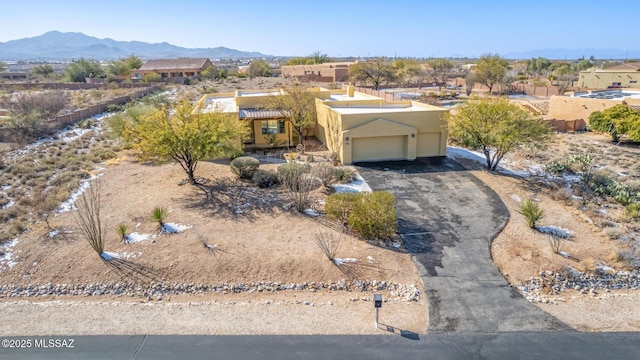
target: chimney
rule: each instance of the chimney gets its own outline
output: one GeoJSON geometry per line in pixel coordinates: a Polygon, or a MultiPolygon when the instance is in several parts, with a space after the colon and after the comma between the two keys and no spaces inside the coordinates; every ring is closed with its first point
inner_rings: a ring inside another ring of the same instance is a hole
{"type": "Polygon", "coordinates": [[[347,93],[348,97],[354,97],[355,88],[353,84],[351,82],[347,87],[347,93]]]}

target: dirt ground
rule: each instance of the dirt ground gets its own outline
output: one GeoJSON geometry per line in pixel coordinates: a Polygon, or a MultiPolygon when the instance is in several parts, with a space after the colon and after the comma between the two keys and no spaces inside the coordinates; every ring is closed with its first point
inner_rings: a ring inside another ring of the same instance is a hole
{"type": "MultiPolygon", "coordinates": [[[[623,206],[607,203],[597,208],[582,209],[574,203],[554,200],[553,192],[537,185],[531,178],[487,173],[469,160],[458,160],[472,170],[473,174],[492,188],[509,208],[511,217],[505,228],[492,243],[492,255],[494,262],[504,276],[515,286],[532,278],[547,270],[559,271],[565,265],[585,272],[590,263],[605,264],[619,270],[629,269],[625,264],[613,259],[611,254],[623,245],[608,235],[612,226],[622,233],[634,228],[635,222],[629,223],[622,214],[623,206]],[[563,251],[572,256],[566,258],[555,253],[549,244],[548,236],[529,228],[524,217],[517,212],[520,202],[528,199],[536,200],[545,212],[545,217],[537,225],[555,226],[571,230],[575,233],[571,241],[564,241],[563,251]]],[[[640,294],[633,290],[622,290],[596,294],[584,294],[572,290],[548,297],[558,300],[556,304],[534,303],[539,307],[580,331],[640,331],[640,294]]],[[[536,169],[548,161],[586,152],[594,156],[601,171],[612,173],[623,173],[629,182],[636,181],[639,174],[630,161],[640,155],[640,150],[634,147],[622,147],[612,144],[602,135],[588,133],[584,134],[559,134],[555,143],[547,150],[526,156],[516,154],[508,158],[505,165],[514,170],[536,169]]]]}
{"type": "MultiPolygon", "coordinates": [[[[186,176],[176,163],[157,166],[137,163],[124,152],[121,157],[105,166],[99,177],[103,214],[107,222],[106,250],[148,270],[146,281],[169,284],[182,283],[208,284],[274,282],[285,283],[337,282],[350,277],[325,258],[313,239],[316,232],[338,235],[335,231],[292,209],[285,210],[286,202],[277,189],[261,189],[235,179],[229,169],[228,162],[203,162],[198,165],[197,175],[212,181],[205,186],[178,185],[186,176]],[[167,222],[189,227],[179,234],[159,234],[155,223],[148,219],[154,206],[165,207],[169,213],[167,222]],[[124,244],[113,229],[117,224],[126,224],[139,235],[148,234],[147,240],[131,244],[124,244]],[[215,249],[209,252],[202,243],[202,238],[215,249]]],[[[0,333],[28,335],[62,333],[87,334],[130,334],[135,333],[180,334],[316,334],[379,333],[372,325],[373,308],[371,291],[288,290],[276,292],[165,296],[162,300],[108,295],[92,297],[76,296],[1,298],[0,333]],[[214,321],[202,322],[203,314],[214,321]],[[13,319],[20,319],[21,326],[15,326],[13,319]]],[[[63,233],[50,238],[43,223],[21,237],[13,249],[16,266],[0,271],[0,283],[5,285],[54,284],[114,284],[131,281],[130,272],[118,272],[105,265],[76,229],[72,210],[52,218],[51,225],[63,233]]],[[[364,265],[360,270],[363,280],[402,284],[417,284],[422,294],[421,280],[408,254],[369,244],[361,240],[346,235],[341,238],[339,258],[357,258],[364,265]]],[[[385,290],[382,295],[391,300],[385,308],[389,323],[400,329],[422,333],[426,331],[428,320],[427,301],[421,296],[419,301],[409,302],[397,300],[385,290]]],[[[314,194],[318,208],[327,195],[322,189],[314,194]]],[[[261,168],[275,168],[276,164],[265,164],[261,168]]]]}

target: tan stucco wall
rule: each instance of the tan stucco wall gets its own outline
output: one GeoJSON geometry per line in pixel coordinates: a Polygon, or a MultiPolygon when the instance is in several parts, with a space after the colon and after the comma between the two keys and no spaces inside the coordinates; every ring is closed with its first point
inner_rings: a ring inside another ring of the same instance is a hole
{"type": "Polygon", "coordinates": [[[636,88],[640,88],[640,72],[636,71],[596,71],[587,70],[579,72],[578,86],[581,87],[595,89],[605,89],[610,86],[615,82],[620,83],[622,87],[636,88]],[[631,82],[635,80],[635,83],[631,82]]]}
{"type": "Polygon", "coordinates": [[[447,129],[444,115],[448,110],[441,108],[407,101],[397,102],[386,102],[382,100],[370,100],[336,101],[324,102],[317,100],[318,125],[317,137],[333,151],[339,150],[340,161],[344,164],[352,163],[353,139],[361,137],[379,137],[382,142],[385,136],[395,136],[400,135],[407,136],[406,142],[407,146],[406,153],[407,159],[413,160],[417,157],[428,156],[446,156],[447,129]],[[362,113],[354,114],[342,114],[331,106],[339,107],[352,106],[378,108],[388,106],[403,107],[414,106],[413,110],[407,111],[374,112],[368,113],[364,109],[362,113]],[[325,133],[329,127],[330,122],[337,124],[341,133],[342,147],[336,149],[329,138],[325,133]],[[435,142],[428,145],[429,140],[435,142]]]}
{"type": "Polygon", "coordinates": [[[588,125],[588,119],[591,113],[595,111],[601,111],[622,103],[620,100],[598,99],[576,97],[560,96],[552,96],[550,99],[548,118],[562,120],[570,120],[583,119],[588,125]]]}

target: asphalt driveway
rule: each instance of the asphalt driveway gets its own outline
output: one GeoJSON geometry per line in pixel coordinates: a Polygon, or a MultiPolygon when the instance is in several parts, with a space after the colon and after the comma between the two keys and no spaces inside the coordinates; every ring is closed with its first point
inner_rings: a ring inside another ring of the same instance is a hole
{"type": "Polygon", "coordinates": [[[512,288],[493,264],[490,253],[490,242],[504,227],[509,217],[509,212],[496,193],[454,161],[447,158],[408,161],[365,163],[356,164],[360,173],[373,189],[389,191],[396,197],[396,203],[399,231],[407,249],[411,252],[422,277],[429,302],[430,321],[429,332],[494,332],[568,330],[568,326],[531,304],[512,288]]]}

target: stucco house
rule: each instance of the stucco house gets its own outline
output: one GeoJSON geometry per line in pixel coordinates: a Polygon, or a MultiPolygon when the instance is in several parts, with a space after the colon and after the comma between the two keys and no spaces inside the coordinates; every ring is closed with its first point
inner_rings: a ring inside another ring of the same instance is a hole
{"type": "Polygon", "coordinates": [[[619,88],[640,88],[640,62],[631,62],[603,69],[597,69],[594,67],[590,69],[579,72],[578,86],[584,88],[596,89],[619,88]]]}
{"type": "Polygon", "coordinates": [[[146,73],[157,73],[163,78],[189,77],[194,76],[200,76],[203,70],[214,67],[213,63],[207,58],[180,58],[176,59],[167,59],[147,60],[140,69],[136,69],[131,71],[130,75],[132,79],[142,79],[146,73]]]}
{"type": "MultiPolygon", "coordinates": [[[[444,116],[449,110],[412,101],[387,101],[378,97],[354,91],[353,85],[343,90],[330,90],[322,88],[309,88],[316,98],[316,110],[317,116],[314,126],[307,135],[314,136],[328,148],[337,153],[343,165],[357,162],[387,160],[414,160],[418,157],[435,157],[446,156],[446,147],[448,132],[444,116]]],[[[248,145],[268,147],[274,135],[281,143],[292,146],[298,144],[297,135],[279,112],[260,109],[265,97],[284,95],[284,90],[252,91],[239,90],[232,93],[209,94],[200,99],[194,111],[203,112],[220,111],[231,114],[240,121],[249,121],[251,133],[248,145]]]]}
{"type": "Polygon", "coordinates": [[[325,82],[346,82],[349,78],[349,67],[355,62],[330,62],[328,63],[305,65],[284,65],[280,67],[282,77],[289,78],[293,78],[304,81],[325,82]]]}
{"type": "Polygon", "coordinates": [[[612,90],[569,93],[565,95],[553,96],[550,99],[548,117],[550,119],[565,120],[571,120],[582,119],[587,126],[589,124],[588,120],[591,113],[607,109],[619,104],[624,104],[636,107],[640,107],[640,91],[628,89],[612,89],[612,90]]]}

